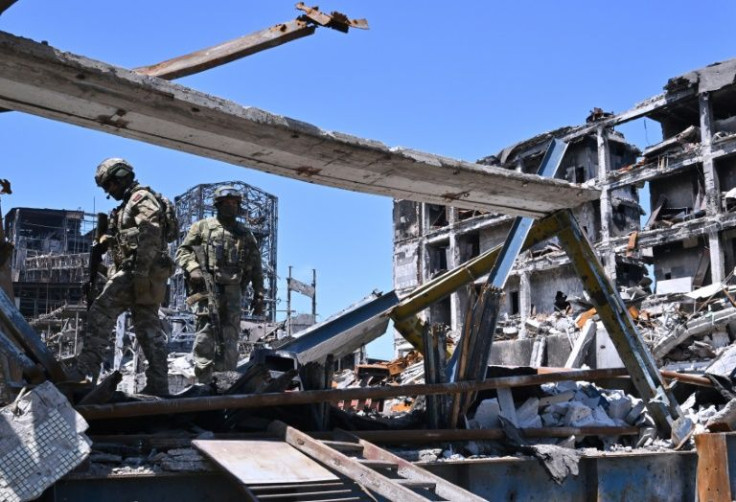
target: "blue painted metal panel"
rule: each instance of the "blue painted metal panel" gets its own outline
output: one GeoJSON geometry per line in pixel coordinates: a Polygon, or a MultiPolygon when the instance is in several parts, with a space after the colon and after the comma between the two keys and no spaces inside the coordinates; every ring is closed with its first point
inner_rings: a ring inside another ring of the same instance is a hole
{"type": "Polygon", "coordinates": [[[293,341],[279,347],[279,351],[288,351],[298,354],[312,349],[323,343],[327,343],[331,339],[356,327],[371,320],[383,321],[380,317],[398,304],[399,299],[395,292],[391,291],[382,295],[375,299],[359,305],[341,315],[336,316],[310,328],[293,341]]]}
{"type": "MultiPolygon", "coordinates": [[[[694,451],[684,452],[669,451],[646,454],[603,454],[599,456],[588,456],[581,459],[578,476],[570,476],[559,485],[552,481],[540,463],[532,459],[480,459],[468,461],[421,464],[422,467],[484,498],[494,501],[586,502],[590,501],[609,502],[673,501],[694,502],[697,467],[697,455],[694,451]]],[[[238,494],[237,485],[224,473],[213,472],[209,473],[171,473],[148,476],[96,478],[72,474],[59,481],[40,498],[41,502],[86,501],[127,502],[131,500],[165,502],[195,502],[212,499],[224,502],[242,500],[242,494],[238,494]]],[[[727,441],[731,476],[733,489],[736,470],[736,435],[730,435],[727,441]]]]}

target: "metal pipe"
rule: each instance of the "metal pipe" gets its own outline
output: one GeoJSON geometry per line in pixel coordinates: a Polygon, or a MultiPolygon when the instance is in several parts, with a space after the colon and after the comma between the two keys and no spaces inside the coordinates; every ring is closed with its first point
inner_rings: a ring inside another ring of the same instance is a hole
{"type": "Polygon", "coordinates": [[[296,392],[217,396],[174,399],[162,401],[151,401],[131,402],[97,405],[76,405],[76,409],[85,419],[107,419],[194,412],[223,409],[236,409],[309,404],[350,399],[382,398],[406,396],[475,392],[489,389],[539,385],[545,383],[569,380],[591,380],[609,378],[626,375],[626,370],[622,368],[597,370],[583,370],[546,374],[494,378],[483,381],[466,381],[442,384],[418,384],[390,387],[333,389],[296,392]]]}
{"type": "MultiPolygon", "coordinates": [[[[488,429],[445,429],[423,430],[384,430],[362,431],[351,431],[352,434],[372,443],[388,444],[446,442],[453,441],[475,441],[504,439],[506,435],[502,429],[490,428],[488,429]]],[[[525,428],[520,430],[523,436],[529,438],[565,438],[573,435],[578,436],[607,436],[636,435],[641,431],[638,427],[626,426],[622,427],[565,427],[543,428],[525,428]]]]}

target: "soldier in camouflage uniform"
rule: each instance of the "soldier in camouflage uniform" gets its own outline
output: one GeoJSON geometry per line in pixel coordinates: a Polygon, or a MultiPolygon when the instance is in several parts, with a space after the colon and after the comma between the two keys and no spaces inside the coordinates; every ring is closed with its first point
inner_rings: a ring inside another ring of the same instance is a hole
{"type": "Polygon", "coordinates": [[[203,270],[214,278],[221,329],[217,334],[210,321],[207,298],[200,299],[193,308],[197,316],[197,333],[193,348],[195,363],[195,373],[200,383],[210,383],[213,371],[235,370],[238,359],[242,294],[251,282],[254,295],[251,306],[255,316],[263,315],[263,277],[260,253],[256,240],[248,228],[236,219],[240,213],[242,196],[238,190],[230,185],[216,188],[214,199],[217,215],[194,223],[176,253],[175,260],[187,275],[190,292],[201,292],[205,290],[203,270]],[[195,251],[196,246],[201,246],[205,263],[199,263],[195,251]]]}
{"type": "Polygon", "coordinates": [[[111,333],[117,317],[127,309],[131,310],[136,337],[148,362],[146,373],[146,387],[141,392],[156,395],[168,395],[168,375],[166,339],[158,313],[159,307],[165,296],[167,279],[173,273],[174,265],[168,254],[163,232],[164,221],[164,209],[161,202],[150,188],[140,185],[134,178],[133,167],[125,160],[118,158],[110,158],[98,165],[95,177],[96,184],[121,204],[110,213],[108,232],[99,240],[105,250],[111,253],[113,262],[108,271],[106,284],[89,309],[82,351],[77,360],[77,370],[85,375],[98,376],[101,362],[107,359],[111,344],[111,333]]]}

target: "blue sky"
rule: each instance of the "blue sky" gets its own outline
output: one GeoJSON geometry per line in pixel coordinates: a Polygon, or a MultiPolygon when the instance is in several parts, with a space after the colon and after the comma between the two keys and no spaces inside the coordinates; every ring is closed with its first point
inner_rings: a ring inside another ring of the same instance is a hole
{"type": "MultiPolygon", "coordinates": [[[[321,28],[313,35],[177,82],[210,94],[308,122],[322,128],[461,159],[473,161],[526,138],[557,127],[583,123],[592,107],[618,113],[661,91],[668,78],[736,56],[732,35],[736,11],[735,2],[636,1],[600,2],[591,1],[433,2],[375,0],[368,2],[333,0],[319,4],[323,11],[337,10],[353,18],[367,18],[371,29],[344,34],[321,28]]],[[[279,197],[278,267],[281,308],[285,309],[285,278],[291,264],[296,278],[309,282],[312,268],[317,269],[318,311],[322,320],[375,290],[388,291],[392,288],[392,201],[387,198],[320,187],[14,112],[0,114],[0,178],[10,178],[15,193],[2,199],[3,214],[13,207],[41,207],[106,211],[113,205],[93,183],[94,168],[104,157],[124,156],[136,166],[139,179],[172,198],[196,184],[239,179],[279,197]]],[[[128,68],[147,65],[223,42],[297,17],[293,0],[199,2],[166,0],[113,2],[20,0],[0,16],[0,30],[48,43],[56,48],[128,68]]],[[[638,121],[622,131],[640,147],[660,141],[657,123],[638,121]]],[[[370,345],[370,356],[391,358],[390,336],[370,345]]],[[[309,311],[309,300],[294,297],[297,310],[309,311]]]]}

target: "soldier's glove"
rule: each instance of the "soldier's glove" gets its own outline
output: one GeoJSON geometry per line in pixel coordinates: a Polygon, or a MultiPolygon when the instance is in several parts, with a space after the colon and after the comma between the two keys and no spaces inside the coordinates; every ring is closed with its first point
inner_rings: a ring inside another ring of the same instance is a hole
{"type": "Polygon", "coordinates": [[[256,295],[253,299],[251,304],[252,310],[252,316],[262,316],[264,313],[264,305],[262,296],[256,295]]]}
{"type": "Polygon", "coordinates": [[[97,245],[99,246],[103,253],[107,251],[110,245],[111,239],[112,241],[112,236],[108,234],[103,234],[98,241],[97,245]]]}
{"type": "Polygon", "coordinates": [[[205,288],[205,279],[203,274],[200,268],[197,268],[189,272],[188,282],[190,287],[193,291],[197,291],[201,290],[205,288]]]}

